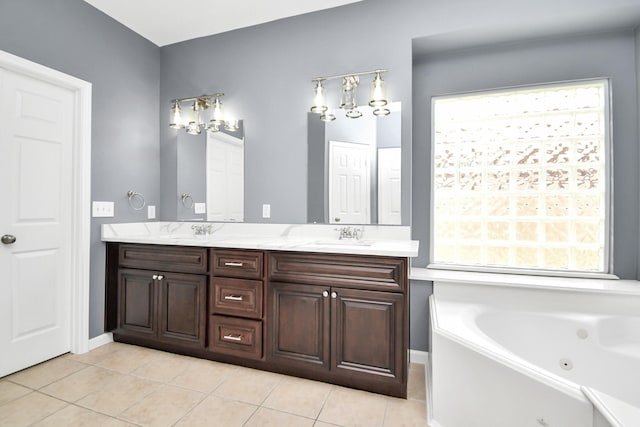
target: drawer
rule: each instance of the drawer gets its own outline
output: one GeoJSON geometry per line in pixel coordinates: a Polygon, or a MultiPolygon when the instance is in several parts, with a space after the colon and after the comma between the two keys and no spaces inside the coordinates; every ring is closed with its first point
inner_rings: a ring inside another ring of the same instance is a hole
{"type": "Polygon", "coordinates": [[[174,272],[195,273],[206,273],[208,270],[207,248],[176,246],[145,245],[133,244],[121,244],[119,250],[119,266],[124,267],[174,272]]]}
{"type": "Polygon", "coordinates": [[[216,249],[211,252],[213,275],[215,276],[254,279],[262,279],[263,273],[263,252],[259,251],[245,250],[224,250],[216,249]]]}
{"type": "Polygon", "coordinates": [[[263,285],[262,281],[231,278],[213,277],[211,283],[210,302],[209,306],[212,314],[222,314],[259,319],[262,317],[263,309],[263,285]]]}
{"type": "Polygon", "coordinates": [[[292,252],[279,252],[275,251],[269,253],[268,270],[269,281],[331,286],[336,286],[361,289],[384,290],[399,292],[406,290],[408,279],[407,258],[335,254],[327,254],[292,252]]]}
{"type": "Polygon", "coordinates": [[[209,350],[214,352],[227,354],[247,358],[258,359],[262,359],[262,322],[257,320],[243,319],[215,315],[211,316],[209,328],[209,350]]]}

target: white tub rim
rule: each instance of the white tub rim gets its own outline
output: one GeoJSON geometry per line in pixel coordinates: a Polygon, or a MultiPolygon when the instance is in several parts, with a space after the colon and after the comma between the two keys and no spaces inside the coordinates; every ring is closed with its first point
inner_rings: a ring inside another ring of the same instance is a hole
{"type": "MultiPolygon", "coordinates": [[[[550,372],[542,367],[528,361],[514,353],[499,342],[495,345],[506,353],[501,354],[447,330],[441,326],[438,320],[435,287],[436,283],[450,284],[473,285],[512,288],[529,288],[553,291],[563,291],[594,292],[607,294],[640,296],[640,281],[624,281],[619,288],[612,289],[587,287],[545,286],[504,283],[496,282],[488,278],[480,282],[467,278],[467,280],[455,280],[455,274],[444,280],[433,280],[434,286],[434,293],[429,296],[429,311],[431,334],[436,333],[483,356],[517,371],[533,379],[576,398],[580,401],[588,403],[598,410],[603,417],[614,427],[629,427],[637,425],[637,421],[640,417],[640,409],[624,401],[605,394],[591,387],[584,386],[550,372]],[[620,403],[627,407],[620,411],[616,411],[609,406],[619,406],[608,404],[604,396],[620,403]],[[633,290],[633,286],[639,287],[633,290]]],[[[433,414],[433,401],[431,384],[427,382],[427,414],[433,414]]],[[[433,377],[429,370],[434,369],[431,363],[427,372],[427,381],[433,377]]],[[[430,421],[435,425],[439,424],[429,415],[430,421]]]]}

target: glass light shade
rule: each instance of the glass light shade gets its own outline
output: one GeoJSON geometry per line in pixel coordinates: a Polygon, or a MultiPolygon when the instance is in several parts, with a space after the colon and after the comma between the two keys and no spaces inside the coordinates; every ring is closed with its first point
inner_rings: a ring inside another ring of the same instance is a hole
{"type": "Polygon", "coordinates": [[[217,95],[212,106],[212,113],[211,124],[219,126],[224,124],[224,117],[223,106],[219,98],[217,95]]]}
{"type": "Polygon", "coordinates": [[[341,100],[339,108],[349,110],[356,108],[356,91],[359,80],[357,76],[348,76],[343,78],[343,82],[341,90],[341,100]]]}
{"type": "Polygon", "coordinates": [[[179,103],[176,101],[171,109],[170,120],[170,124],[168,125],[172,128],[177,129],[181,129],[185,127],[185,126],[182,120],[181,113],[181,109],[179,103]]]}
{"type": "Polygon", "coordinates": [[[218,125],[213,123],[214,122],[210,121],[206,128],[207,131],[213,133],[218,132],[220,129],[218,125]]]}
{"type": "Polygon", "coordinates": [[[387,101],[385,92],[384,83],[379,72],[378,72],[373,82],[372,81],[371,94],[369,104],[372,107],[382,107],[387,105],[387,101]]]}
{"type": "Polygon", "coordinates": [[[230,119],[226,121],[225,128],[226,130],[234,132],[239,130],[239,121],[236,119],[230,119]]]}
{"type": "Polygon", "coordinates": [[[362,116],[362,112],[355,107],[354,108],[347,111],[346,116],[346,117],[354,119],[359,118],[362,116]]]}
{"type": "Polygon", "coordinates": [[[375,116],[386,116],[390,114],[390,110],[386,108],[378,108],[372,111],[375,116]]]}
{"type": "Polygon", "coordinates": [[[325,122],[330,122],[335,120],[336,118],[335,114],[332,109],[328,109],[320,115],[320,120],[324,121],[325,122]]]}
{"type": "Polygon", "coordinates": [[[193,135],[197,135],[201,133],[201,130],[199,124],[195,121],[190,121],[187,127],[186,132],[189,134],[193,135]]]}
{"type": "Polygon", "coordinates": [[[314,99],[313,104],[310,110],[312,112],[320,114],[324,113],[328,108],[326,104],[325,91],[321,80],[318,80],[315,88],[314,89],[314,99]]]}

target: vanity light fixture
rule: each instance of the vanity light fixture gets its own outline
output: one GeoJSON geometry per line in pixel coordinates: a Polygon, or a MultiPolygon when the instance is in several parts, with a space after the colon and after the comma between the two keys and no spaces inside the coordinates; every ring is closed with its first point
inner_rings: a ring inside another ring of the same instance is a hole
{"type": "Polygon", "coordinates": [[[373,114],[376,116],[385,116],[390,114],[390,110],[385,106],[389,103],[386,97],[384,82],[381,75],[388,70],[382,69],[378,69],[371,71],[361,72],[324,77],[313,78],[312,80],[316,85],[314,89],[314,100],[311,108],[311,112],[320,114],[320,120],[327,122],[332,121],[336,119],[335,113],[327,105],[323,83],[328,80],[341,79],[342,83],[340,90],[340,101],[339,108],[346,110],[346,116],[350,118],[358,118],[362,116],[362,111],[359,110],[356,99],[357,89],[360,82],[360,76],[367,75],[376,75],[371,86],[371,92],[369,106],[374,107],[373,114]]]}
{"type": "Polygon", "coordinates": [[[220,98],[224,96],[224,93],[217,93],[210,95],[203,95],[195,97],[183,98],[175,99],[171,100],[172,106],[170,113],[170,120],[169,127],[176,129],[186,129],[186,132],[193,135],[198,135],[204,130],[211,132],[216,132],[223,128],[229,131],[236,131],[239,129],[238,120],[224,118],[223,106],[220,98]],[[186,109],[187,113],[183,115],[181,104],[190,104],[186,109]],[[207,110],[211,111],[207,115],[207,110]]]}

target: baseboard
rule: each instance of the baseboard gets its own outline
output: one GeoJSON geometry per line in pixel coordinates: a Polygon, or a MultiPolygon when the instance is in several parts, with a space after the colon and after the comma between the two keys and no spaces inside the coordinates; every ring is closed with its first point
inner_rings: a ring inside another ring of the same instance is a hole
{"type": "Polygon", "coordinates": [[[88,347],[89,351],[93,350],[103,345],[113,342],[113,334],[109,332],[93,338],[89,340],[88,347]]]}
{"type": "Polygon", "coordinates": [[[417,363],[422,364],[426,366],[428,362],[428,358],[429,354],[428,352],[416,350],[411,350],[410,348],[409,353],[409,359],[410,363],[417,363]]]}

